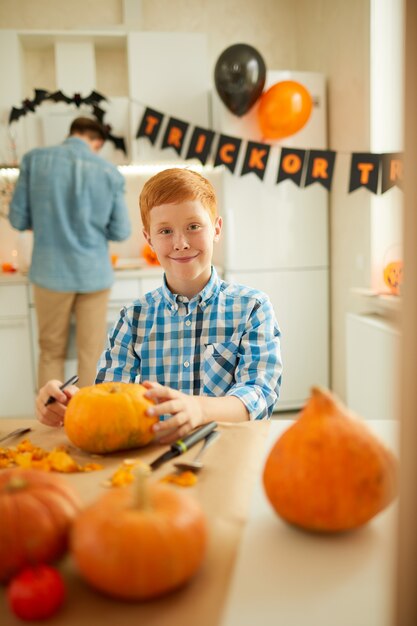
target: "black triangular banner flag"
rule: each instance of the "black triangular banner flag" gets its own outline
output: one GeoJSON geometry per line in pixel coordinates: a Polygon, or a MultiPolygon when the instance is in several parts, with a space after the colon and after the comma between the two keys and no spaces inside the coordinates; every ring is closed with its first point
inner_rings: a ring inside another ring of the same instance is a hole
{"type": "Polygon", "coordinates": [[[333,175],[336,155],[335,151],[312,150],[308,154],[308,158],[306,176],[304,186],[305,187],[317,182],[330,191],[333,175]]]}
{"type": "Polygon", "coordinates": [[[349,185],[349,194],[360,187],[364,187],[376,194],[378,189],[379,172],[380,154],[362,153],[353,153],[352,155],[349,185]]]}
{"type": "Polygon", "coordinates": [[[189,123],[171,117],[167,125],[162,144],[161,148],[166,148],[171,147],[180,155],[186,133],[189,126],[189,123]]]}
{"type": "Polygon", "coordinates": [[[192,135],[186,156],[186,159],[190,159],[195,158],[199,159],[204,166],[208,158],[215,134],[214,131],[209,130],[198,127],[195,127],[193,131],[192,135]]]}
{"type": "Polygon", "coordinates": [[[281,152],[277,183],[279,183],[284,180],[289,179],[293,181],[297,186],[301,186],[301,180],[306,150],[283,148],[282,147],[281,152]]]}
{"type": "Polygon", "coordinates": [[[237,160],[242,140],[238,138],[224,135],[220,135],[215,157],[214,166],[224,165],[233,173],[236,167],[237,160]]]}
{"type": "Polygon", "coordinates": [[[396,185],[402,189],[403,183],[403,155],[400,153],[387,153],[381,155],[382,165],[382,171],[381,194],[385,193],[389,189],[396,185]]]}
{"type": "Polygon", "coordinates": [[[136,135],[136,138],[145,137],[149,139],[152,144],[155,144],[156,139],[164,116],[163,114],[150,108],[146,108],[136,135]]]}
{"type": "Polygon", "coordinates": [[[270,146],[262,143],[257,143],[249,141],[247,147],[241,172],[242,176],[253,171],[261,180],[263,180],[265,173],[270,151],[270,146]]]}

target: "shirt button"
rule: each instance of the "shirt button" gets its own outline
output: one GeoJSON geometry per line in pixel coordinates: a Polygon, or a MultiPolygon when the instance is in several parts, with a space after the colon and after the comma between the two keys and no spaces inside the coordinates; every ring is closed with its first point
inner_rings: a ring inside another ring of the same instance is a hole
{"type": "Polygon", "coordinates": [[[184,367],[187,368],[189,367],[190,363],[187,361],[184,362],[184,367]]]}
{"type": "Polygon", "coordinates": [[[191,325],[191,321],[190,320],[186,320],[185,324],[186,326],[190,326],[191,325]]]}

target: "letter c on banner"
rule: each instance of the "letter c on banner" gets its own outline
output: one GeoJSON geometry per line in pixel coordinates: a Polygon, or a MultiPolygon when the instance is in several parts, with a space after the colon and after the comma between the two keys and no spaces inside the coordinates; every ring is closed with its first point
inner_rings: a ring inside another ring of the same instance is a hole
{"type": "Polygon", "coordinates": [[[234,158],[230,155],[236,150],[236,146],[232,144],[224,144],[220,149],[219,153],[221,160],[225,163],[232,163],[234,158]]]}

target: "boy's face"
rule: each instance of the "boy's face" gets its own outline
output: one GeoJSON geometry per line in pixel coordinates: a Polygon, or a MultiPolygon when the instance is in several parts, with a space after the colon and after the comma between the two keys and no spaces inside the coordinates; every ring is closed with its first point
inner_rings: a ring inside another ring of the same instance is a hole
{"type": "Polygon", "coordinates": [[[144,231],[144,235],[154,250],[162,267],[164,268],[168,285],[172,292],[181,294],[189,298],[201,291],[210,278],[214,242],[219,240],[223,220],[219,216],[213,224],[210,215],[199,200],[189,200],[176,204],[165,204],[153,207],[150,212],[149,219],[149,232],[144,231]]]}

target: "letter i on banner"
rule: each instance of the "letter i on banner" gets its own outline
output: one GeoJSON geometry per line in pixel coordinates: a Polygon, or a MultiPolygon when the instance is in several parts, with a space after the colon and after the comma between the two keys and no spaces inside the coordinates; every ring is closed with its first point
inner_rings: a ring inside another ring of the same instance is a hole
{"type": "Polygon", "coordinates": [[[376,194],[378,190],[380,156],[380,154],[362,153],[352,153],[349,187],[349,193],[361,187],[364,187],[376,194]]]}
{"type": "Polygon", "coordinates": [[[334,151],[311,150],[308,155],[308,159],[306,175],[304,186],[306,187],[316,182],[324,186],[327,190],[331,189],[332,180],[333,176],[336,154],[334,151]]]}
{"type": "Polygon", "coordinates": [[[191,159],[195,158],[199,159],[204,166],[208,158],[213,141],[215,133],[209,130],[195,127],[192,134],[186,157],[186,159],[191,159]]]}
{"type": "Polygon", "coordinates": [[[277,183],[281,182],[288,179],[292,180],[297,186],[301,186],[301,180],[306,151],[297,149],[282,148],[281,152],[277,183]]]}
{"type": "Polygon", "coordinates": [[[150,108],[146,108],[136,135],[136,138],[147,137],[152,144],[155,144],[159,130],[161,126],[164,115],[161,113],[150,108]]]}
{"type": "Polygon", "coordinates": [[[263,180],[265,173],[270,151],[270,146],[265,144],[252,142],[248,142],[247,148],[241,172],[242,176],[251,172],[257,175],[262,180],[263,180]]]}
{"type": "Polygon", "coordinates": [[[170,118],[168,122],[167,126],[162,143],[162,148],[167,148],[171,147],[180,155],[184,140],[189,124],[180,120],[174,118],[170,118]]]}
{"type": "Polygon", "coordinates": [[[232,173],[234,173],[242,140],[237,138],[224,135],[220,135],[215,156],[214,167],[221,165],[225,165],[232,173]]]}
{"type": "Polygon", "coordinates": [[[400,153],[387,153],[381,155],[382,165],[382,172],[381,195],[394,186],[403,187],[403,155],[400,153]]]}

